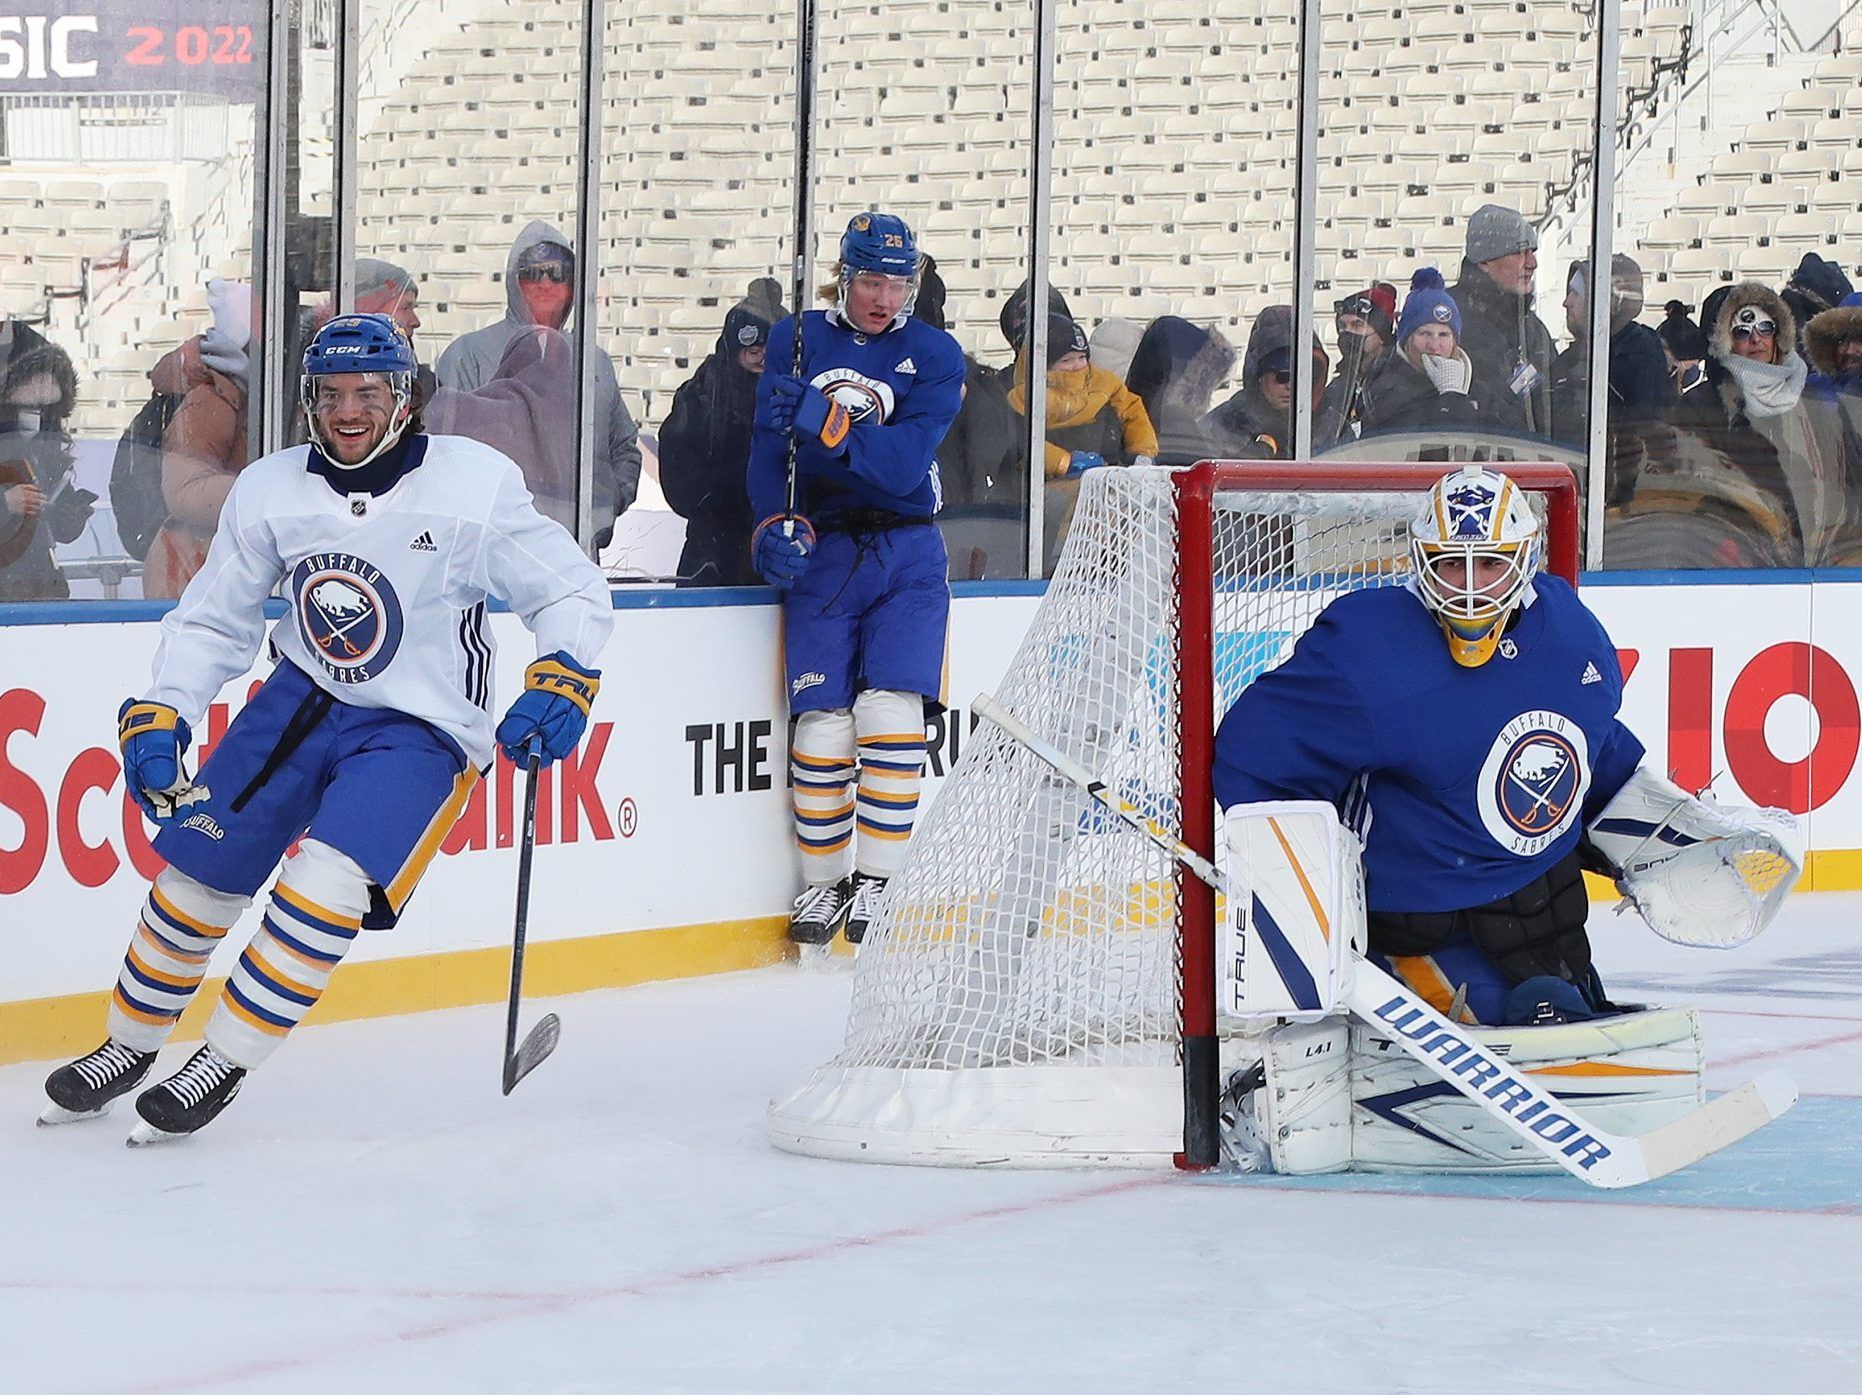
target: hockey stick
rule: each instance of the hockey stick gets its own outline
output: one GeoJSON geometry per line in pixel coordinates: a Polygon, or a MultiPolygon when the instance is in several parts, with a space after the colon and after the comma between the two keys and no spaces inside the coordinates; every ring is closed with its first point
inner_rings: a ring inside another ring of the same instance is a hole
{"type": "MultiPolygon", "coordinates": [[[[1572,1175],[1599,1188],[1621,1188],[1662,1177],[1722,1149],[1784,1114],[1797,1100],[1796,1086],[1782,1072],[1768,1072],[1674,1121],[1640,1135],[1618,1135],[1591,1127],[1510,1065],[1502,1056],[1483,1047],[1404,985],[1355,953],[1351,963],[1351,986],[1342,1000],[1349,1010],[1390,1037],[1397,1046],[1572,1175]]],[[[995,722],[1013,739],[1133,829],[1170,854],[1213,889],[1232,895],[1219,869],[1132,804],[1115,795],[1094,774],[1043,739],[986,694],[980,694],[971,710],[995,722]]]]}
{"type": "MultiPolygon", "coordinates": [[[[791,377],[800,380],[805,368],[803,335],[804,313],[809,299],[808,270],[813,238],[812,199],[813,175],[813,151],[812,138],[817,18],[815,0],[797,0],[794,154],[793,181],[795,204],[792,280],[794,328],[791,361],[791,377]]],[[[798,440],[792,429],[787,444],[787,488],[783,536],[794,538],[798,499],[798,440]]]]}
{"type": "Polygon", "coordinates": [[[539,747],[533,744],[526,759],[526,780],[515,907],[512,964],[503,1060],[502,1092],[505,1096],[555,1049],[560,1036],[560,1020],[554,1012],[544,1015],[518,1045],[517,1032],[527,927],[531,873],[535,846],[536,812],[541,756],[539,747]]]}

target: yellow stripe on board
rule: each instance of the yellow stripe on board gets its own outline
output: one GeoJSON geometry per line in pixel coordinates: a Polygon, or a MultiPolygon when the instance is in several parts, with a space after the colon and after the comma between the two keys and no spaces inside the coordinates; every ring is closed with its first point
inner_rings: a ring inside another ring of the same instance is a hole
{"type": "MultiPolygon", "coordinates": [[[[526,948],[525,994],[542,997],[768,966],[791,956],[786,915],[553,941],[531,941],[526,948]]],[[[505,1001],[509,985],[510,948],[504,946],[339,965],[311,1021],[322,1024],[505,1001]]],[[[0,1003],[0,1064],[59,1059],[93,1049],[103,1037],[111,988],[96,992],[0,1003]]],[[[225,978],[209,979],[181,1020],[173,1041],[196,1040],[218,1001],[225,978]]]]}

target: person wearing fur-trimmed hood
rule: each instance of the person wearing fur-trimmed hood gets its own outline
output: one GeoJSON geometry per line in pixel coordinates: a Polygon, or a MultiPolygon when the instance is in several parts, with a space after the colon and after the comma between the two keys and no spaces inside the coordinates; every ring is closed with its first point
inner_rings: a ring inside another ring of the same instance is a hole
{"type": "Polygon", "coordinates": [[[1707,379],[1699,391],[1682,396],[1674,411],[1678,452],[1705,451],[1779,501],[1795,545],[1786,565],[1821,565],[1844,516],[1839,459],[1827,447],[1803,403],[1808,367],[1794,348],[1798,325],[1789,307],[1779,295],[1761,282],[1747,281],[1715,291],[1703,308],[1702,321],[1708,336],[1707,379]]]}

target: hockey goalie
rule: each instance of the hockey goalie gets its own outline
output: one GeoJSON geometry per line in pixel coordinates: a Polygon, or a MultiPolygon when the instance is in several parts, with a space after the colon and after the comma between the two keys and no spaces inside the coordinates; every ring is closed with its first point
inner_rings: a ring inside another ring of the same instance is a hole
{"type": "Polygon", "coordinates": [[[1592,960],[1583,870],[1606,874],[1655,932],[1686,945],[1730,947],[1752,938],[1773,918],[1802,866],[1796,822],[1783,811],[1725,806],[1690,794],[1643,765],[1644,747],[1618,717],[1623,680],[1610,638],[1565,581],[1540,573],[1543,536],[1523,494],[1501,473],[1471,465],[1441,479],[1411,531],[1411,573],[1404,583],[1348,593],[1329,604],[1282,664],[1247,687],[1222,720],[1215,744],[1214,792],[1226,814],[1231,893],[1222,951],[1222,1010],[1229,1018],[1269,1022],[1261,1059],[1233,1072],[1223,1099],[1224,1144],[1238,1166],[1279,1171],[1540,1169],[1546,1159],[1371,1028],[1338,1008],[1357,949],[1599,1127],[1639,1134],[1691,1111],[1703,1100],[1701,1027],[1695,1011],[1615,1004],[1592,960]]]}

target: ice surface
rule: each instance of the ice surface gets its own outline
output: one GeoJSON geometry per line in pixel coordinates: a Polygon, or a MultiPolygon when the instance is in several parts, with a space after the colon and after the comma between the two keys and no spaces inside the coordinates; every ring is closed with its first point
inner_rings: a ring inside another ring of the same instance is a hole
{"type": "Polygon", "coordinates": [[[809,1392],[1242,1392],[1281,1395],[1474,1391],[1778,1395],[1853,1389],[1862,1366],[1862,931],[1862,894],[1799,896],[1760,941],[1731,953],[1678,949],[1599,909],[1592,927],[1607,985],[1620,997],[1704,1007],[1714,1090],[1776,1065],[1793,1072],[1806,1099],[1778,1124],[1695,1169],[1633,1191],[1605,1195],[1569,1179],[1267,1178],[921,1170],[831,1163],[779,1154],[763,1138],[763,1107],[836,1049],[850,980],[791,968],[558,999],[563,1045],[508,1100],[500,1097],[501,1006],[301,1030],[211,1129],[190,1141],[131,1153],[127,1100],[106,1120],[35,1130],[44,1064],[0,1068],[0,1269],[0,1392],[90,1392],[809,1392]]]}

